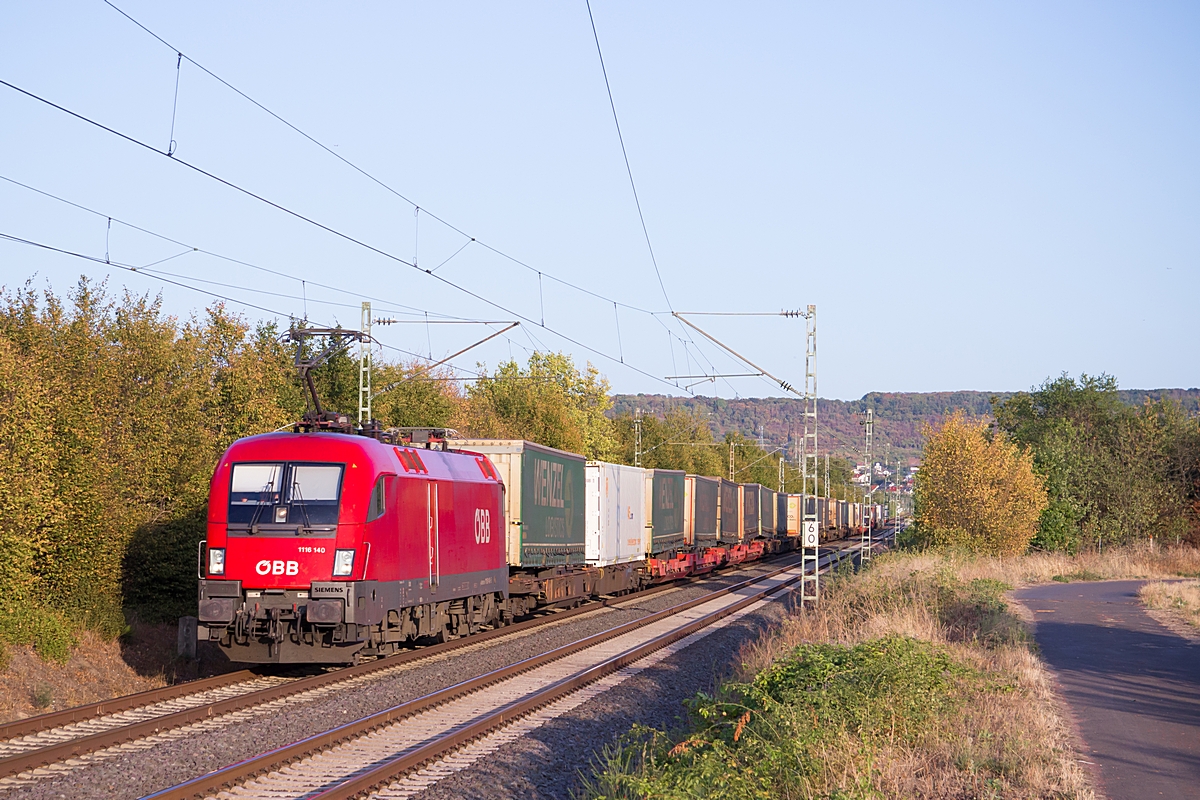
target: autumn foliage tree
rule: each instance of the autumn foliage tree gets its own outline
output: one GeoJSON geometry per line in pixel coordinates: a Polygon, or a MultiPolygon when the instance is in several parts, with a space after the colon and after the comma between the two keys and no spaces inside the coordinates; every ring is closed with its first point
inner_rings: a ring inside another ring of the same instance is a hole
{"type": "Polygon", "coordinates": [[[1037,531],[1040,516],[1048,503],[1044,481],[1034,472],[1032,455],[1021,450],[1002,433],[989,437],[987,422],[968,420],[960,411],[949,417],[938,429],[927,428],[923,462],[915,484],[917,535],[928,544],[956,547],[997,555],[1018,554],[1026,550],[1037,531]]]}
{"type": "Polygon", "coordinates": [[[615,443],[612,421],[605,414],[612,407],[608,381],[589,363],[582,372],[569,356],[562,353],[542,353],[534,352],[524,367],[514,361],[502,362],[490,376],[485,372],[482,378],[467,390],[460,426],[467,435],[484,438],[522,438],[560,449],[585,455],[590,459],[613,460],[615,443]]]}
{"type": "Polygon", "coordinates": [[[0,459],[6,474],[0,490],[0,641],[33,643],[45,654],[65,658],[74,628],[81,625],[114,635],[127,624],[122,610],[145,603],[169,612],[194,596],[196,543],[203,534],[203,509],[214,464],[225,446],[238,437],[276,428],[292,420],[304,404],[287,352],[270,324],[255,330],[217,305],[198,318],[182,321],[164,314],[157,299],[127,294],[113,300],[100,285],[83,280],[66,299],[25,289],[0,294],[0,459]]]}

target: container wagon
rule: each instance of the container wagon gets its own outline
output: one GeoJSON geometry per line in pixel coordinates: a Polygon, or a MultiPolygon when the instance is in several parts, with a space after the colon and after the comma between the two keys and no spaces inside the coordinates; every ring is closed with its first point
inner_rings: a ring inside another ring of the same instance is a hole
{"type": "Polygon", "coordinates": [[[790,537],[798,537],[801,532],[801,495],[795,494],[781,495],[781,501],[785,506],[784,515],[786,534],[790,537]]]}
{"type": "Polygon", "coordinates": [[[752,560],[761,557],[767,550],[767,543],[762,539],[763,533],[762,520],[760,516],[761,510],[761,499],[764,488],[758,484],[742,484],[740,488],[741,512],[742,511],[744,551],[738,551],[735,557],[739,560],[752,560]]]}
{"type": "Polygon", "coordinates": [[[777,492],[766,487],[760,487],[759,496],[760,535],[767,537],[773,537],[776,532],[776,517],[777,505],[776,500],[777,492]]]}
{"type": "Polygon", "coordinates": [[[586,482],[586,562],[600,573],[594,577],[590,589],[595,594],[621,594],[638,587],[641,583],[639,569],[645,556],[644,536],[646,527],[645,508],[645,471],[639,468],[590,460],[585,466],[586,482]]]}
{"type": "Polygon", "coordinates": [[[652,579],[663,579],[676,577],[690,570],[695,555],[685,550],[685,471],[649,469],[645,471],[645,511],[647,528],[644,541],[647,569],[652,579]]]}
{"type": "Polygon", "coordinates": [[[753,539],[761,534],[761,527],[759,515],[760,508],[759,504],[762,487],[758,484],[742,484],[741,489],[741,505],[743,520],[743,533],[747,540],[753,539]]]}
{"type": "Polygon", "coordinates": [[[693,568],[696,573],[707,572],[722,565],[727,559],[724,548],[720,543],[720,479],[687,474],[685,478],[685,542],[696,554],[696,561],[693,568]]]}
{"type": "Polygon", "coordinates": [[[791,495],[785,492],[781,492],[777,494],[776,508],[776,528],[777,532],[780,537],[791,537],[797,534],[790,533],[789,520],[789,504],[791,495]]]}
{"type": "Polygon", "coordinates": [[[741,486],[735,482],[720,478],[719,499],[719,542],[730,547],[742,544],[744,536],[743,521],[741,511],[741,486]]]}

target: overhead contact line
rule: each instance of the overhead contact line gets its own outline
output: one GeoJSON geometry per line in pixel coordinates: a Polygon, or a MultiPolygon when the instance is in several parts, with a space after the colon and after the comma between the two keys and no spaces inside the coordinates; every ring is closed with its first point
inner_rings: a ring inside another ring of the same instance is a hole
{"type": "MultiPolygon", "coordinates": [[[[106,4],[164,46],[248,102],[325,152],[414,208],[416,214],[421,212],[468,240],[456,252],[432,270],[425,270],[431,275],[471,244],[475,244],[537,275],[540,281],[542,277],[599,300],[652,316],[667,330],[669,336],[679,340],[688,356],[688,343],[698,352],[715,372],[715,365],[699,347],[688,331],[680,326],[687,337],[686,341],[673,333],[652,311],[617,300],[540,270],[524,261],[472,236],[449,221],[430,211],[370,172],[353,162],[186,54],[109,0],[105,0],[106,4]]],[[[622,135],[589,1],[588,12],[622,151],[646,241],[659,284],[669,309],[674,312],[652,247],[622,135]]],[[[623,353],[616,359],[604,356],[624,365],[623,353]]],[[[416,257],[411,265],[416,267],[416,257]]]]}
{"type": "MultiPolygon", "coordinates": [[[[278,210],[376,254],[425,274],[454,289],[521,320],[537,326],[586,351],[615,364],[620,364],[650,379],[671,386],[675,385],[650,372],[642,369],[554,329],[429,270],[419,268],[415,264],[336,229],[319,222],[177,157],[170,156],[147,143],[105,125],[4,80],[0,79],[0,84],[84,122],[181,165],[278,210]]],[[[252,304],[244,304],[252,307],[261,308],[252,304]]]]}
{"type": "MultiPolygon", "coordinates": [[[[674,316],[674,309],[665,286],[648,231],[621,128],[597,30],[589,0],[585,0],[593,35],[618,138],[633,196],[650,257],[661,290],[670,312],[674,316]]],[[[685,358],[690,361],[688,346],[689,342],[703,355],[687,330],[683,329],[689,340],[678,339],[683,346],[685,358]]],[[[716,369],[711,360],[703,356],[715,374],[716,369]]],[[[673,371],[677,371],[674,361],[673,345],[671,351],[673,371]]],[[[669,338],[673,335],[665,324],[669,338]]],[[[686,391],[690,391],[690,387],[683,387],[686,391]]]]}
{"type": "MultiPolygon", "coordinates": [[[[128,264],[73,251],[9,234],[0,232],[0,239],[14,242],[108,266],[139,274],[153,275],[157,280],[213,298],[233,303],[284,318],[294,319],[293,314],[253,303],[242,299],[204,289],[163,276],[168,275],[176,277],[173,273],[128,264]]],[[[378,343],[381,347],[425,361],[433,361],[427,356],[384,343],[378,343]]],[[[275,293],[229,284],[217,284],[229,288],[271,294],[275,293]]],[[[471,374],[477,378],[482,376],[477,372],[466,368],[451,365],[453,369],[471,374]]],[[[195,280],[207,283],[218,283],[188,276],[176,276],[186,280],[195,280]]],[[[285,295],[278,296],[300,299],[285,295]]],[[[181,253],[169,258],[187,254],[181,253]]],[[[485,320],[480,324],[488,324],[485,320]]]]}
{"type": "Polygon", "coordinates": [[[615,302],[624,307],[641,313],[650,314],[655,312],[627,303],[618,301],[534,267],[524,261],[472,236],[464,230],[421,205],[392,186],[336,151],[186,54],[109,0],[104,0],[105,3],[157,41],[248,102],[308,141],[380,187],[451,230],[467,239],[465,246],[473,243],[533,273],[541,273],[546,278],[562,285],[606,302],[615,302]]]}

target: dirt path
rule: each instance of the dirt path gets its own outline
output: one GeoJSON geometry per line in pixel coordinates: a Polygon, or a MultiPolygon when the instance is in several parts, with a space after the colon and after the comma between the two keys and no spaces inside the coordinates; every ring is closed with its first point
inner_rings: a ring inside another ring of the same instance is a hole
{"type": "Polygon", "coordinates": [[[1112,800],[1140,800],[1144,798],[1200,798],[1200,647],[1175,634],[1148,616],[1135,594],[1143,581],[1111,581],[1045,585],[1022,589],[1015,593],[1037,619],[1035,636],[1045,661],[1052,669],[1085,745],[1081,757],[1099,779],[1100,790],[1112,800]]]}

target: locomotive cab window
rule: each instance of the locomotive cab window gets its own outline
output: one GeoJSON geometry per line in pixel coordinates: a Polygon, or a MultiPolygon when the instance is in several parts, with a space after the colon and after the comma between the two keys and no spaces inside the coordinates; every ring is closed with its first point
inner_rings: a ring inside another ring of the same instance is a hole
{"type": "Polygon", "coordinates": [[[337,526],[342,478],[344,466],[338,464],[276,463],[236,463],[232,470],[228,519],[231,533],[242,532],[257,533],[333,535],[337,526]]]}
{"type": "Polygon", "coordinates": [[[338,465],[292,465],[292,471],[289,498],[291,507],[290,511],[297,517],[288,521],[308,526],[317,525],[336,525],[337,521],[342,472],[342,467],[338,465]]]}
{"type": "Polygon", "coordinates": [[[382,516],[386,510],[386,476],[379,476],[372,491],[367,518],[368,523],[382,516]]]}
{"type": "Polygon", "coordinates": [[[273,510],[282,500],[282,464],[235,464],[232,471],[229,513],[229,523],[256,524],[263,515],[267,515],[263,522],[270,521],[273,510]]]}

